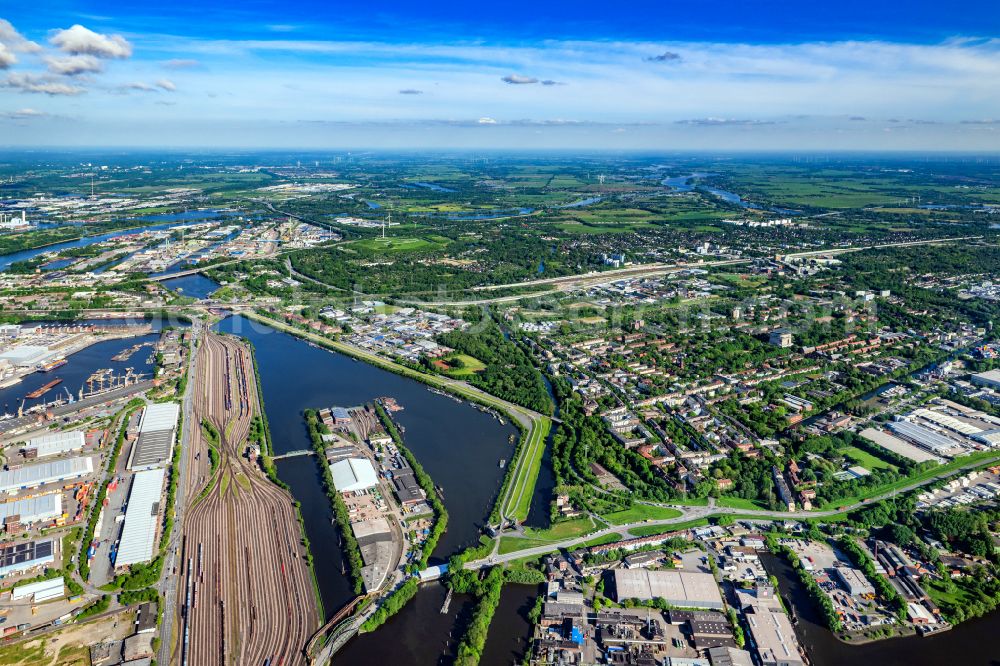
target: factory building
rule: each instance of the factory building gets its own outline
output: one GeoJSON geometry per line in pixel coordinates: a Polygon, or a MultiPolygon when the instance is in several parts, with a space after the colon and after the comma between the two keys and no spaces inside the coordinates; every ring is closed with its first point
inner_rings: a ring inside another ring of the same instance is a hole
{"type": "Polygon", "coordinates": [[[758,586],[754,591],[738,590],[736,594],[743,611],[750,634],[748,644],[754,645],[761,666],[803,666],[804,662],[799,652],[798,642],[791,623],[784,611],[772,588],[768,586],[758,586]]]}
{"type": "Polygon", "coordinates": [[[974,385],[990,388],[996,390],[1000,390],[1000,369],[996,369],[972,375],[971,380],[974,385]]]}
{"type": "Polygon", "coordinates": [[[0,471],[0,493],[13,493],[19,490],[29,489],[50,483],[74,480],[93,473],[94,469],[92,457],[79,457],[32,465],[28,465],[12,470],[0,471]]]}
{"type": "Polygon", "coordinates": [[[0,360],[6,360],[16,367],[33,367],[45,360],[51,354],[47,347],[35,345],[21,345],[0,353],[0,360]]]}
{"type": "Polygon", "coordinates": [[[905,420],[897,420],[888,424],[889,428],[897,435],[914,444],[937,455],[946,455],[958,446],[957,442],[944,435],[923,426],[918,425],[905,420]]]}
{"type": "Polygon", "coordinates": [[[836,577],[844,588],[850,595],[858,597],[875,596],[875,590],[871,583],[867,580],[860,570],[847,567],[837,567],[833,569],[836,577]]]}
{"type": "Polygon", "coordinates": [[[82,451],[85,443],[85,437],[83,431],[65,431],[46,435],[30,439],[21,451],[25,458],[42,458],[50,456],[82,451]]]}
{"type": "Polygon", "coordinates": [[[37,541],[0,545],[0,578],[22,573],[53,564],[55,560],[54,551],[54,542],[50,540],[37,541]]]}
{"type": "Polygon", "coordinates": [[[38,603],[49,600],[63,597],[65,595],[64,590],[64,581],[62,576],[55,578],[19,586],[13,588],[10,599],[14,601],[31,598],[34,603],[38,603]]]}
{"type": "Polygon", "coordinates": [[[62,516],[62,494],[57,492],[6,502],[0,502],[0,523],[6,526],[11,524],[26,525],[53,520],[62,516]]]}
{"type": "Polygon", "coordinates": [[[170,458],[179,416],[179,403],[154,403],[145,408],[140,422],[138,439],[133,447],[129,457],[128,469],[135,471],[149,470],[163,467],[170,458]]]}
{"type": "Polygon", "coordinates": [[[119,568],[148,561],[152,558],[160,520],[160,503],[165,475],[163,468],[137,472],[134,476],[130,490],[124,524],[115,559],[115,566],[119,568]]]}
{"type": "Polygon", "coordinates": [[[662,598],[672,606],[689,608],[722,609],[723,604],[719,589],[712,574],[680,571],[652,571],[642,568],[634,569],[615,569],[613,575],[615,600],[619,602],[625,599],[631,598],[648,601],[657,598],[662,598]]]}
{"type": "Polygon", "coordinates": [[[377,475],[370,461],[363,458],[348,458],[331,464],[330,469],[336,490],[340,492],[352,492],[369,489],[377,485],[377,475]]]}

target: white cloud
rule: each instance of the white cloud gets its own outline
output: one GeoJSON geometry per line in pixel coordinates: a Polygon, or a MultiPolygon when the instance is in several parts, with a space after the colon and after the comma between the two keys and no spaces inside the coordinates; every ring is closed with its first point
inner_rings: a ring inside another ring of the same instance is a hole
{"type": "Polygon", "coordinates": [[[85,89],[81,87],[62,82],[50,76],[39,76],[22,73],[13,73],[8,75],[6,79],[0,82],[0,87],[12,88],[28,93],[46,94],[52,96],[72,96],[84,93],[85,89]]]}
{"type": "Polygon", "coordinates": [[[103,71],[103,63],[96,57],[89,55],[70,55],[66,56],[50,56],[43,58],[50,72],[54,74],[72,76],[87,73],[97,73],[103,71]]]}
{"type": "Polygon", "coordinates": [[[45,117],[49,115],[48,113],[31,108],[23,108],[15,111],[0,113],[0,117],[16,120],[25,120],[45,117]]]}
{"type": "Polygon", "coordinates": [[[120,85],[117,89],[122,92],[134,91],[149,92],[156,92],[157,88],[150,84],[142,82],[136,81],[135,82],[131,82],[120,85]]]}
{"type": "Polygon", "coordinates": [[[494,125],[498,123],[498,121],[490,117],[481,117],[477,122],[478,124],[483,125],[494,125]]]}
{"type": "Polygon", "coordinates": [[[155,85],[159,88],[163,90],[171,92],[176,91],[176,86],[171,80],[165,79],[161,79],[156,81],[155,85]]]}
{"type": "Polygon", "coordinates": [[[68,29],[56,31],[50,38],[50,42],[64,52],[78,55],[83,54],[95,56],[100,58],[119,59],[129,58],[132,54],[132,46],[122,35],[107,35],[94,32],[81,25],[77,24],[68,29]]]}
{"type": "Polygon", "coordinates": [[[8,51],[22,53],[36,53],[41,51],[41,47],[36,43],[25,38],[16,30],[10,22],[4,19],[0,19],[0,44],[6,47],[8,51]]]}
{"type": "Polygon", "coordinates": [[[18,62],[16,55],[4,44],[0,42],[0,69],[7,69],[18,62]]]}
{"type": "Polygon", "coordinates": [[[515,74],[513,74],[502,77],[502,81],[509,84],[518,85],[525,85],[539,83],[538,79],[533,77],[515,74]]]}

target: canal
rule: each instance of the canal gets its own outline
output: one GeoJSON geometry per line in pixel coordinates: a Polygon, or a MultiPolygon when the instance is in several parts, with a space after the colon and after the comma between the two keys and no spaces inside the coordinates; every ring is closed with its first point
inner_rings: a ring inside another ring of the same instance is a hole
{"type": "Polygon", "coordinates": [[[777,577],[781,594],[791,605],[798,619],[795,631],[813,666],[841,666],[845,664],[877,664],[881,666],[938,666],[942,664],[961,664],[965,666],[996,666],[1000,661],[995,632],[1000,632],[1000,613],[994,613],[959,625],[953,629],[931,637],[910,637],[890,639],[862,645],[849,645],[838,640],[822,623],[821,617],[787,561],[774,555],[763,555],[762,560],[768,572],[777,577]]]}

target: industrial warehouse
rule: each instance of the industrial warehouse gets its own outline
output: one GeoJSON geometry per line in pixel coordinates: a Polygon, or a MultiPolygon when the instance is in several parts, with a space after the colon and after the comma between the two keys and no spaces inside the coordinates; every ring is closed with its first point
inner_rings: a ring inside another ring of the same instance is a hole
{"type": "Polygon", "coordinates": [[[165,470],[159,469],[137,472],[134,476],[128,500],[128,508],[125,515],[124,525],[114,561],[116,568],[124,567],[152,560],[160,519],[160,506],[165,470]]]}
{"type": "Polygon", "coordinates": [[[74,452],[82,451],[85,443],[85,437],[83,431],[73,431],[59,432],[30,439],[21,451],[23,457],[27,459],[40,458],[74,452]]]}
{"type": "Polygon", "coordinates": [[[686,608],[723,609],[723,603],[719,588],[712,574],[678,571],[651,571],[644,568],[635,569],[616,569],[613,573],[615,600],[620,602],[626,599],[636,599],[647,601],[657,598],[663,598],[670,606],[686,608]]]}
{"type": "Polygon", "coordinates": [[[14,493],[20,490],[32,489],[46,484],[74,480],[93,473],[94,469],[92,457],[81,457],[25,466],[11,470],[0,471],[0,493],[14,493]]]}
{"type": "Polygon", "coordinates": [[[163,466],[170,457],[179,415],[179,404],[170,402],[148,405],[143,412],[139,428],[138,440],[132,449],[128,463],[128,469],[134,471],[148,470],[163,466]]]}
{"type": "Polygon", "coordinates": [[[0,522],[8,533],[15,532],[22,526],[32,525],[36,523],[55,520],[63,516],[62,501],[61,493],[56,492],[5,502],[0,502],[0,522]]]}
{"type": "Polygon", "coordinates": [[[51,565],[55,562],[54,547],[54,540],[42,540],[37,541],[0,545],[0,579],[13,574],[21,574],[37,568],[51,565]]]}

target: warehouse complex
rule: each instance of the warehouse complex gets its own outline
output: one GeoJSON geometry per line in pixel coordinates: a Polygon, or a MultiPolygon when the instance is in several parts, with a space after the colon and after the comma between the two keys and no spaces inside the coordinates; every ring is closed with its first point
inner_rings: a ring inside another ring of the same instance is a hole
{"type": "Polygon", "coordinates": [[[31,465],[27,465],[17,469],[0,471],[0,493],[13,493],[20,490],[30,489],[50,483],[74,480],[93,473],[94,469],[92,457],[81,457],[31,465]]]}
{"type": "Polygon", "coordinates": [[[152,560],[160,519],[160,503],[165,475],[165,469],[154,469],[138,472],[134,475],[129,495],[124,524],[115,559],[115,567],[124,567],[152,560]]]}
{"type": "Polygon", "coordinates": [[[671,607],[711,609],[723,609],[723,600],[713,575],[706,573],[648,570],[644,568],[635,569],[615,569],[614,574],[615,600],[619,602],[625,599],[651,600],[655,598],[663,598],[671,607]]]}
{"type": "Polygon", "coordinates": [[[164,466],[170,457],[180,410],[179,403],[158,403],[148,405],[144,410],[140,423],[138,439],[132,449],[128,463],[128,469],[134,471],[148,470],[164,466]]]}

